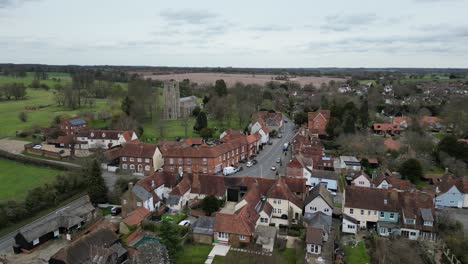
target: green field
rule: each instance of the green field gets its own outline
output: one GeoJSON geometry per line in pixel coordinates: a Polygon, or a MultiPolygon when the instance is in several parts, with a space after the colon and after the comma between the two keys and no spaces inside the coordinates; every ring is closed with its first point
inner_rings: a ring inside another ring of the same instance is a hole
{"type": "Polygon", "coordinates": [[[43,184],[53,182],[56,177],[60,172],[59,170],[29,165],[8,160],[0,159],[0,201],[4,201],[9,199],[18,200],[22,200],[27,194],[28,190],[43,185],[43,184]]]}
{"type": "Polygon", "coordinates": [[[401,79],[400,82],[403,83],[411,83],[430,82],[438,82],[442,83],[453,82],[464,82],[462,83],[468,82],[468,79],[466,78],[452,79],[441,79],[429,77],[424,77],[426,78],[408,79],[401,79]]]}
{"type": "MultiPolygon", "coordinates": [[[[52,88],[57,84],[64,84],[71,81],[71,77],[68,73],[50,72],[49,74],[48,72],[49,79],[47,80],[41,80],[40,82],[41,84],[45,84],[52,88]],[[56,80],[52,80],[52,78],[58,79],[56,80]]],[[[18,83],[22,83],[26,86],[27,86],[31,84],[34,78],[34,73],[30,72],[28,72],[26,77],[17,77],[19,78],[8,76],[0,76],[0,84],[11,83],[15,82],[18,83]]]]}
{"type": "Polygon", "coordinates": [[[200,263],[204,263],[213,247],[212,245],[196,244],[194,245],[184,246],[184,249],[176,256],[175,263],[180,264],[200,263]]]}
{"type": "Polygon", "coordinates": [[[370,263],[370,258],[367,251],[365,244],[362,240],[361,242],[358,243],[356,247],[354,247],[350,245],[346,245],[345,248],[345,262],[351,264],[361,264],[370,263]]]}

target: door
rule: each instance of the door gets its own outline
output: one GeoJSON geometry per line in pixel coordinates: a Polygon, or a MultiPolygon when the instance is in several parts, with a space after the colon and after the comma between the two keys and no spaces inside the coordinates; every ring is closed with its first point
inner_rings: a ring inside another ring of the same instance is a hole
{"type": "Polygon", "coordinates": [[[143,170],[143,167],[140,163],[137,167],[137,171],[140,172],[144,171],[143,170]]]}

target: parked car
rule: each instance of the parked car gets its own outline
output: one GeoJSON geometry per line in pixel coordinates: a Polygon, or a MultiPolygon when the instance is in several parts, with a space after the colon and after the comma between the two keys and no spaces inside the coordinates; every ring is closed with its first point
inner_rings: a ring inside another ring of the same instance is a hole
{"type": "Polygon", "coordinates": [[[272,139],[271,141],[270,139],[268,142],[268,145],[272,145],[273,143],[272,139]]]}
{"type": "Polygon", "coordinates": [[[276,161],[276,163],[281,163],[281,158],[277,158],[276,161]]]}
{"type": "Polygon", "coordinates": [[[246,163],[247,159],[243,159],[238,162],[240,163],[246,163]]]}
{"type": "Polygon", "coordinates": [[[182,226],[186,226],[187,227],[191,225],[191,222],[188,220],[182,220],[178,225],[182,226]]]}
{"type": "Polygon", "coordinates": [[[278,134],[277,138],[278,136],[278,138],[282,138],[282,134],[280,134],[282,133],[278,134]]]}
{"type": "Polygon", "coordinates": [[[34,145],[32,148],[37,150],[42,149],[42,146],[40,145],[34,145]]]}
{"type": "Polygon", "coordinates": [[[231,166],[227,167],[226,166],[223,170],[223,175],[226,176],[232,174],[234,174],[236,172],[236,168],[231,166]]]}
{"type": "Polygon", "coordinates": [[[276,171],[276,167],[274,166],[272,166],[271,169],[272,171],[276,171]]]}
{"type": "Polygon", "coordinates": [[[116,216],[120,214],[121,212],[121,208],[119,207],[112,207],[111,210],[111,214],[112,216],[116,216]]]}
{"type": "Polygon", "coordinates": [[[246,164],[247,167],[249,167],[253,166],[253,162],[252,161],[248,161],[246,164]]]}
{"type": "Polygon", "coordinates": [[[288,123],[288,120],[285,119],[284,122],[287,123],[288,123]]]}
{"type": "Polygon", "coordinates": [[[251,161],[253,164],[254,165],[258,163],[259,162],[255,159],[251,160],[251,161]]]}

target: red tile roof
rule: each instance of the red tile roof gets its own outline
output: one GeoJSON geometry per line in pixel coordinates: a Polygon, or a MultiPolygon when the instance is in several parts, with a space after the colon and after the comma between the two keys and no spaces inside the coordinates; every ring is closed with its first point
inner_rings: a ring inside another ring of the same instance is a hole
{"type": "Polygon", "coordinates": [[[400,124],[391,124],[381,123],[377,123],[373,125],[373,130],[378,131],[399,131],[400,129],[400,124]]]}
{"type": "Polygon", "coordinates": [[[306,242],[307,244],[322,245],[323,241],[323,230],[320,228],[316,228],[311,226],[307,226],[306,231],[306,242]]]}
{"type": "Polygon", "coordinates": [[[308,115],[308,123],[309,133],[317,134],[322,135],[326,135],[326,126],[330,118],[330,111],[328,110],[320,110],[316,112],[309,112],[308,115]],[[322,120],[323,118],[323,122],[319,122],[320,117],[322,120]]]}
{"type": "Polygon", "coordinates": [[[396,212],[398,209],[398,192],[394,190],[381,189],[373,188],[362,188],[354,186],[347,186],[345,192],[345,207],[352,208],[357,208],[362,209],[383,211],[396,212]]]}
{"type": "Polygon", "coordinates": [[[170,193],[172,195],[176,195],[181,196],[188,192],[191,188],[191,184],[189,179],[188,177],[184,177],[172,190],[170,193]]]}
{"type": "Polygon", "coordinates": [[[191,175],[192,179],[191,180],[192,184],[191,193],[219,196],[224,196],[226,192],[226,188],[224,180],[224,177],[214,176],[216,175],[200,174],[191,175]]]}
{"type": "Polygon", "coordinates": [[[391,150],[399,150],[401,148],[401,144],[399,140],[394,140],[389,138],[384,141],[384,143],[385,147],[391,150]]]}
{"type": "Polygon", "coordinates": [[[122,147],[120,152],[120,156],[125,157],[130,157],[149,158],[153,158],[154,155],[157,148],[157,145],[153,144],[150,144],[142,143],[138,141],[132,141],[125,143],[122,147]]]}
{"type": "Polygon", "coordinates": [[[438,118],[440,117],[432,116],[423,116],[420,118],[420,122],[424,123],[428,123],[432,122],[436,123],[438,122],[442,122],[442,119],[438,118]]]}
{"type": "MultiPolygon", "coordinates": [[[[276,184],[272,186],[270,190],[268,192],[268,198],[280,199],[284,200],[288,200],[293,203],[300,208],[302,208],[303,203],[291,190],[285,182],[287,180],[283,177],[280,177],[276,184]]],[[[302,182],[303,186],[305,187],[305,182],[302,182]]],[[[287,178],[290,179],[294,179],[292,178],[287,178]]]]}
{"type": "Polygon", "coordinates": [[[122,221],[129,226],[132,226],[141,223],[150,213],[151,212],[147,209],[143,207],[139,207],[137,208],[125,218],[122,221]]]}
{"type": "Polygon", "coordinates": [[[409,122],[410,120],[411,119],[407,116],[403,116],[399,117],[394,117],[392,121],[395,124],[402,124],[404,122],[409,122]]]}
{"type": "Polygon", "coordinates": [[[145,189],[146,191],[151,192],[156,189],[160,186],[164,184],[166,187],[170,188],[174,187],[177,183],[178,178],[177,174],[170,173],[168,172],[154,172],[149,176],[144,178],[138,181],[136,184],[139,185],[145,189]]]}
{"type": "Polygon", "coordinates": [[[245,205],[239,210],[233,214],[220,213],[216,213],[215,218],[214,232],[226,232],[226,233],[242,235],[246,236],[250,236],[254,233],[255,229],[256,222],[260,216],[251,205],[245,205]]]}

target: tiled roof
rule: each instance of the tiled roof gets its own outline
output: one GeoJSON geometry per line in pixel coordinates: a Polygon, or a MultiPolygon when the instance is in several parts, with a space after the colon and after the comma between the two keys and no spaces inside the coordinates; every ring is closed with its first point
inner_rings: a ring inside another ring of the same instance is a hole
{"type": "Polygon", "coordinates": [[[263,207],[262,210],[263,211],[268,215],[271,216],[273,209],[272,205],[268,202],[266,202],[263,207]]]}
{"type": "Polygon", "coordinates": [[[192,185],[191,193],[219,196],[224,196],[226,191],[226,187],[224,177],[214,176],[216,175],[200,174],[191,175],[191,179],[192,185]]]}
{"type": "Polygon", "coordinates": [[[320,196],[332,209],[334,205],[333,201],[333,198],[331,194],[327,189],[324,184],[318,184],[311,190],[305,200],[304,204],[307,205],[316,198],[320,196]]]}
{"type": "Polygon", "coordinates": [[[121,156],[126,157],[130,157],[149,158],[153,158],[153,156],[157,148],[157,145],[153,144],[149,144],[131,141],[126,143],[122,146],[120,153],[121,156]]]}
{"type": "Polygon", "coordinates": [[[160,186],[164,184],[165,186],[170,188],[174,187],[177,183],[178,179],[178,175],[176,174],[171,173],[167,172],[161,172],[157,171],[159,172],[154,172],[149,176],[142,179],[137,182],[136,185],[143,187],[146,191],[151,192],[156,189],[160,186]]]}
{"type": "Polygon", "coordinates": [[[150,213],[151,212],[147,209],[143,207],[139,207],[137,208],[125,218],[122,221],[129,226],[132,226],[141,223],[150,213]]]}
{"type": "Polygon", "coordinates": [[[288,164],[288,168],[296,168],[300,169],[304,167],[303,166],[299,161],[297,157],[292,160],[294,161],[292,161],[288,164]]]}
{"type": "Polygon", "coordinates": [[[384,143],[385,147],[391,150],[399,150],[401,146],[401,144],[399,140],[396,140],[389,138],[384,141],[384,143]]]}
{"type": "Polygon", "coordinates": [[[312,170],[311,173],[311,177],[322,179],[338,180],[337,179],[337,175],[334,171],[318,170],[312,170]]]}
{"type": "Polygon", "coordinates": [[[255,229],[256,222],[259,217],[259,215],[252,206],[247,205],[238,210],[235,214],[216,213],[215,218],[214,232],[223,232],[248,236],[250,236],[254,233],[255,229]]]}
{"type": "Polygon", "coordinates": [[[309,226],[306,229],[306,243],[309,244],[322,245],[323,241],[323,230],[320,228],[316,228],[309,226]]]}
{"type": "MultiPolygon", "coordinates": [[[[300,208],[302,208],[303,204],[301,200],[293,193],[286,183],[285,184],[286,179],[295,179],[293,178],[288,178],[280,177],[277,182],[278,183],[274,184],[268,192],[268,198],[280,199],[284,200],[288,200],[293,203],[300,208]]],[[[305,184],[303,181],[303,185],[305,188],[305,184]]]]}
{"type": "MultiPolygon", "coordinates": [[[[414,219],[416,220],[415,227],[418,229],[432,229],[432,227],[425,227],[423,224],[423,220],[422,215],[424,211],[424,217],[428,218],[432,217],[433,219],[435,215],[435,209],[433,201],[434,197],[430,194],[421,192],[400,192],[399,195],[399,201],[402,212],[406,218],[414,219]],[[420,210],[424,208],[426,210],[420,210]]],[[[408,226],[404,223],[401,224],[405,227],[408,226]]]]}
{"type": "Polygon", "coordinates": [[[392,123],[400,124],[404,122],[409,122],[410,120],[411,119],[407,116],[402,116],[400,117],[394,117],[392,121],[394,122],[392,123]]]}
{"type": "Polygon", "coordinates": [[[420,118],[420,122],[425,123],[439,123],[443,121],[438,117],[434,116],[433,116],[423,116],[420,118]]]}
{"type": "Polygon", "coordinates": [[[389,188],[394,188],[398,190],[410,190],[411,188],[411,182],[407,180],[403,180],[392,174],[392,175],[387,176],[383,174],[381,174],[376,178],[374,182],[375,186],[377,186],[381,184],[384,180],[388,182],[387,183],[391,185],[389,188]]]}
{"type": "Polygon", "coordinates": [[[174,195],[181,196],[183,195],[190,190],[191,186],[190,179],[189,181],[188,177],[184,177],[172,190],[170,193],[170,195],[174,195]]]}
{"type": "Polygon", "coordinates": [[[352,208],[357,208],[362,209],[383,211],[392,212],[396,212],[398,209],[398,192],[394,190],[371,188],[362,188],[354,186],[347,186],[345,192],[345,207],[352,208]]]}
{"type": "Polygon", "coordinates": [[[377,123],[373,125],[373,129],[376,131],[399,131],[400,129],[400,125],[398,124],[391,124],[381,123],[377,123]]]}

